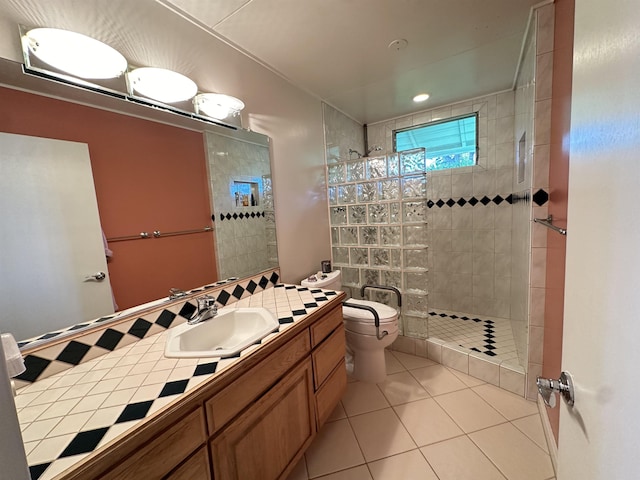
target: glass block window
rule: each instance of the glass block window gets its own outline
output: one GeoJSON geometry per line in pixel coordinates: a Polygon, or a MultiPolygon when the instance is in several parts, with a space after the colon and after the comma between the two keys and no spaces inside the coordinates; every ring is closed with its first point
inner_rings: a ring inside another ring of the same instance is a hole
{"type": "Polygon", "coordinates": [[[397,153],[424,147],[426,153],[426,162],[425,167],[426,171],[466,167],[475,165],[477,160],[477,113],[438,121],[422,125],[398,130],[393,132],[394,149],[397,153]]]}

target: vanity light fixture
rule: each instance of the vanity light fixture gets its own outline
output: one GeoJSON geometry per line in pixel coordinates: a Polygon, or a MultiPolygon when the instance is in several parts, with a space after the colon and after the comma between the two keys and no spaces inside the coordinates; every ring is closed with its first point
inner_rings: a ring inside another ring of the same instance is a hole
{"type": "Polygon", "coordinates": [[[423,93],[422,93],[413,97],[413,101],[417,103],[426,101],[429,97],[429,94],[423,93]]]}
{"type": "Polygon", "coordinates": [[[179,73],[167,69],[152,67],[141,67],[133,70],[127,74],[130,87],[136,92],[141,95],[160,102],[170,104],[188,100],[192,98],[196,95],[198,88],[196,84],[189,78],[179,73]]]}
{"type": "Polygon", "coordinates": [[[68,74],[84,79],[100,79],[117,78],[127,70],[127,62],[124,56],[111,47],[95,39],[75,32],[53,28],[36,28],[28,31],[23,37],[23,48],[27,49],[42,61],[51,66],[68,74]]]}
{"type": "Polygon", "coordinates": [[[197,113],[205,115],[220,120],[237,115],[246,105],[240,100],[234,97],[224,94],[204,93],[196,96],[193,103],[197,113]]]}

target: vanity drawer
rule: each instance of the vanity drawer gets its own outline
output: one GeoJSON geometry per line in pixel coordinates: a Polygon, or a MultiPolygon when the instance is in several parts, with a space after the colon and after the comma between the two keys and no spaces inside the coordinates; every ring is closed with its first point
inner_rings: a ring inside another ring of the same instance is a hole
{"type": "Polygon", "coordinates": [[[166,430],[157,434],[154,439],[142,447],[134,454],[114,462],[117,466],[106,474],[100,477],[100,480],[132,480],[144,478],[161,478],[166,475],[206,441],[206,436],[204,426],[204,416],[202,408],[198,408],[166,430]]]}
{"type": "Polygon", "coordinates": [[[308,355],[311,348],[308,329],[305,329],[289,342],[259,363],[205,403],[209,436],[212,435],[247,406],[252,403],[266,391],[282,376],[301,359],[308,355]]]}
{"type": "Polygon", "coordinates": [[[192,480],[196,479],[201,480],[212,480],[211,470],[208,452],[208,448],[204,445],[195,454],[169,475],[164,480],[192,480]]]}
{"type": "Polygon", "coordinates": [[[347,382],[346,366],[344,356],[339,364],[335,367],[326,381],[316,393],[316,403],[317,429],[319,430],[338,404],[346,390],[347,382]]]}
{"type": "Polygon", "coordinates": [[[311,341],[312,347],[315,347],[323,341],[337,326],[343,324],[342,305],[340,305],[327,314],[321,319],[312,325],[310,329],[311,333],[311,341]]]}
{"type": "Polygon", "coordinates": [[[338,363],[344,359],[346,349],[345,338],[345,331],[342,321],[333,332],[312,354],[314,378],[314,385],[316,390],[322,385],[338,363]]]}

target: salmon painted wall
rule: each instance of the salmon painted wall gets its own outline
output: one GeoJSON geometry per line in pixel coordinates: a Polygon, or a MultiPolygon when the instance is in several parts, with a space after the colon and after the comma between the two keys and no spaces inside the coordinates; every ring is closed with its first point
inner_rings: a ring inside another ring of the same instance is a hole
{"type": "MultiPolygon", "coordinates": [[[[10,89],[0,88],[0,131],[4,132],[88,143],[102,228],[108,238],[138,234],[143,231],[169,232],[204,228],[211,225],[204,142],[202,134],[162,124],[10,89]]],[[[200,233],[181,236],[116,242],[108,244],[115,254],[108,264],[113,291],[120,310],[125,308],[168,295],[169,287],[187,289],[217,281],[213,233],[200,233]]]]}
{"type": "MultiPolygon", "coordinates": [[[[575,0],[555,0],[555,29],[553,75],[553,95],[552,100],[549,184],[550,191],[549,212],[553,217],[553,223],[566,229],[567,213],[567,198],[569,163],[569,146],[568,137],[570,126],[574,16],[575,0]]],[[[543,363],[542,376],[549,378],[558,378],[561,371],[564,297],[566,237],[549,230],[547,237],[547,256],[543,363]]],[[[557,442],[559,423],[559,408],[547,409],[552,428],[557,442]]]]}

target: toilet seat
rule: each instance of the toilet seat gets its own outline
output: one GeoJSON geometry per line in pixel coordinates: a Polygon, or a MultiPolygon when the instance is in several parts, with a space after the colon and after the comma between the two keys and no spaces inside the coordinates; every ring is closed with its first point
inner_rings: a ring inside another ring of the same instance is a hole
{"type": "MultiPolygon", "coordinates": [[[[379,317],[380,325],[387,323],[392,323],[397,321],[398,312],[393,308],[378,302],[350,299],[346,302],[373,308],[377,313],[379,317]]],[[[374,325],[374,319],[372,313],[365,310],[343,306],[343,316],[346,321],[365,324],[368,325],[374,325]]]]}
{"type": "MultiPolygon", "coordinates": [[[[363,335],[372,336],[376,337],[376,330],[373,315],[368,311],[360,309],[343,306],[343,318],[346,331],[363,335]]],[[[391,307],[377,302],[349,299],[348,302],[373,308],[378,314],[380,322],[379,323],[381,331],[386,331],[390,334],[397,332],[398,328],[397,322],[398,318],[398,314],[396,310],[391,307]]]]}

